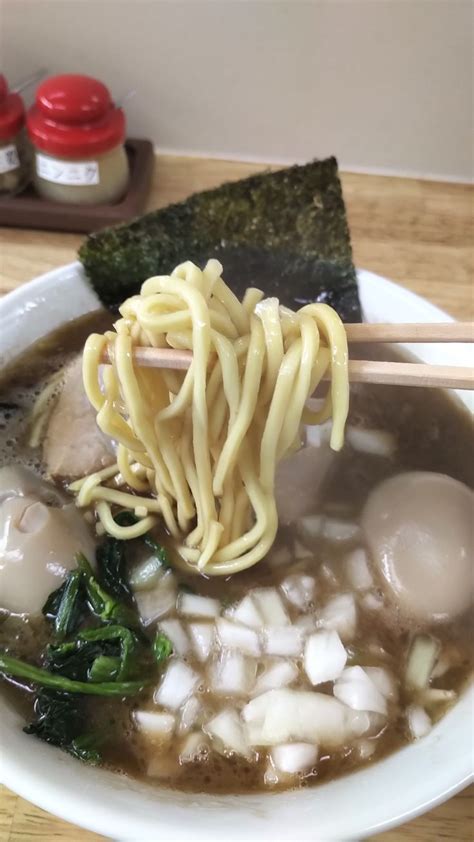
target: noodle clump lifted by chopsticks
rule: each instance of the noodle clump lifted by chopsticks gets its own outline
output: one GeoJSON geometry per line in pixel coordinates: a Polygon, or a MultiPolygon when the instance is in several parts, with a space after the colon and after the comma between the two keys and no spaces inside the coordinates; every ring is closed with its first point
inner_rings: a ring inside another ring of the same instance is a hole
{"type": "Polygon", "coordinates": [[[264,557],[275,539],[278,523],[274,492],[275,468],[283,457],[301,446],[301,424],[318,424],[333,416],[331,447],[340,449],[348,407],[347,343],[343,325],[335,311],[326,304],[309,304],[295,313],[253,287],[247,290],[241,303],[222,279],[222,267],[217,260],[209,260],[203,272],[191,262],[182,263],[168,276],[151,277],[143,285],[140,293],[123,302],[114,331],[89,336],[83,354],[84,389],[96,411],[98,427],[118,443],[116,464],[73,484],[79,506],[93,506],[105,532],[122,539],[134,538],[152,528],[160,516],[179,543],[179,552],[186,565],[210,575],[227,575],[249,567],[264,557]],[[134,366],[133,346],[167,347],[193,350],[193,360],[187,372],[134,366]],[[311,413],[304,404],[325,374],[330,373],[331,383],[321,411],[311,413]],[[133,510],[138,520],[130,525],[118,525],[113,513],[124,508],[133,510]],[[101,364],[107,347],[112,364],[101,364]]]}

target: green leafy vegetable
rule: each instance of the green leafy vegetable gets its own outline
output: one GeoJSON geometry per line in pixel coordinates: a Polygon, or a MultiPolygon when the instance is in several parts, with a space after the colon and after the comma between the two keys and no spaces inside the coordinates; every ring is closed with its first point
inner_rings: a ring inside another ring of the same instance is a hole
{"type": "Polygon", "coordinates": [[[99,748],[104,739],[103,735],[85,733],[86,719],[80,697],[73,694],[41,689],[36,696],[34,708],[35,714],[35,720],[24,728],[25,733],[34,735],[45,742],[62,748],[82,760],[94,764],[100,763],[101,759],[99,748]]]}
{"type": "Polygon", "coordinates": [[[81,578],[80,571],[74,570],[68,577],[64,585],[64,589],[60,599],[55,619],[55,631],[58,638],[62,639],[73,632],[78,626],[82,617],[82,611],[81,578]]]}
{"type": "Polygon", "coordinates": [[[66,750],[75,757],[92,765],[98,765],[102,759],[100,751],[100,747],[104,741],[104,735],[96,732],[83,734],[76,738],[67,746],[65,746],[66,750]]]}
{"type": "MultiPolygon", "coordinates": [[[[136,696],[153,680],[159,663],[165,660],[173,649],[164,634],[151,642],[141,629],[139,616],[127,581],[124,542],[112,540],[105,542],[99,555],[97,576],[83,553],[76,556],[77,569],[71,572],[64,584],[50,595],[42,612],[54,625],[54,642],[50,643],[43,654],[43,666],[34,665],[0,652],[0,677],[18,680],[36,688],[33,722],[25,728],[26,732],[63,749],[86,762],[98,764],[101,760],[100,747],[104,737],[87,730],[87,711],[84,700],[88,696],[117,697],[136,696]],[[88,627],[78,630],[87,622],[88,627]]],[[[162,552],[162,548],[153,541],[154,553],[162,552]]]]}
{"type": "Polygon", "coordinates": [[[59,746],[64,746],[68,744],[83,731],[84,723],[84,716],[79,704],[79,697],[71,694],[51,690],[41,689],[35,697],[34,710],[36,718],[34,722],[25,727],[25,733],[32,733],[49,743],[59,746]]]}
{"type": "Polygon", "coordinates": [[[96,683],[115,681],[119,675],[121,664],[120,658],[116,656],[99,655],[94,660],[89,670],[89,680],[96,683]]]}
{"type": "Polygon", "coordinates": [[[137,652],[138,642],[136,637],[128,628],[117,626],[106,626],[108,627],[89,630],[84,631],[78,635],[79,646],[81,643],[90,644],[99,643],[103,646],[106,643],[118,644],[120,648],[120,668],[117,676],[117,680],[122,681],[132,675],[134,657],[137,652]]]}
{"type": "Polygon", "coordinates": [[[153,644],[153,651],[155,659],[158,663],[162,662],[172,655],[173,650],[172,643],[166,635],[160,632],[158,632],[155,637],[153,644]]]}
{"type": "Polygon", "coordinates": [[[93,612],[104,622],[112,622],[129,627],[134,628],[139,626],[139,619],[136,610],[122,603],[103,589],[95,577],[91,567],[88,561],[82,553],[78,553],[76,557],[79,570],[82,574],[88,598],[93,612]]]}
{"type": "Polygon", "coordinates": [[[124,542],[112,537],[107,537],[98,548],[96,554],[99,575],[101,583],[106,590],[114,597],[118,600],[122,600],[128,604],[132,598],[132,593],[127,580],[126,571],[126,558],[124,542]]]}
{"type": "Polygon", "coordinates": [[[67,677],[30,664],[0,652],[0,672],[7,676],[24,679],[28,682],[44,687],[65,692],[101,696],[116,696],[123,697],[138,694],[143,690],[147,682],[143,680],[139,681],[108,682],[96,683],[73,680],[67,677]]]}
{"type": "MultiPolygon", "coordinates": [[[[158,560],[161,566],[165,569],[167,569],[171,567],[165,548],[157,542],[149,532],[142,534],[138,540],[142,540],[147,547],[158,560]]],[[[116,522],[121,526],[128,526],[136,524],[139,520],[130,510],[124,510],[115,517],[116,522]]]]}
{"type": "MultiPolygon", "coordinates": [[[[133,675],[134,659],[138,644],[137,638],[129,629],[119,626],[107,626],[94,629],[89,629],[78,634],[75,640],[57,645],[48,645],[46,652],[46,667],[51,671],[79,681],[96,680],[92,678],[91,671],[95,662],[99,659],[104,657],[113,659],[117,664],[116,677],[118,681],[126,680],[133,675]]],[[[97,675],[97,665],[95,669],[97,675]]]]}
{"type": "Polygon", "coordinates": [[[142,539],[148,548],[159,561],[161,565],[164,569],[170,569],[171,567],[167,553],[164,547],[154,540],[150,533],[145,533],[142,537],[142,539]]]}
{"type": "Polygon", "coordinates": [[[56,634],[60,639],[76,630],[87,612],[86,595],[84,590],[81,586],[81,577],[78,571],[73,571],[59,588],[50,594],[42,610],[43,615],[54,624],[56,634]]]}

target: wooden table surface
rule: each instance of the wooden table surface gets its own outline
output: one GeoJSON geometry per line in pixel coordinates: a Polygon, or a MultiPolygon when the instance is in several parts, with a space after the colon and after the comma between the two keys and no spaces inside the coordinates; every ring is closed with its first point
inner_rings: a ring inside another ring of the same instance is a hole
{"type": "MultiPolygon", "coordinates": [[[[384,275],[425,296],[457,318],[472,319],[474,314],[473,257],[473,192],[470,186],[375,176],[343,174],[342,178],[356,265],[384,275]]],[[[12,229],[1,229],[0,234],[0,294],[5,293],[36,276],[75,259],[82,235],[12,229]]],[[[154,180],[149,202],[150,210],[183,199],[190,193],[261,171],[262,165],[211,160],[162,156],[157,158],[154,180]]],[[[72,840],[76,842],[92,842],[100,837],[64,823],[31,805],[3,787],[0,791],[0,842],[44,842],[72,840]]],[[[400,828],[375,837],[382,842],[429,842],[440,839],[471,842],[474,838],[474,791],[471,787],[440,807],[400,828]]]]}

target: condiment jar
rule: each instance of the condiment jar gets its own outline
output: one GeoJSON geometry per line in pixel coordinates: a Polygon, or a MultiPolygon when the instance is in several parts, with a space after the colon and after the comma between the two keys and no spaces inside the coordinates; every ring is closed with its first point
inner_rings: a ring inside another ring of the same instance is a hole
{"type": "Polygon", "coordinates": [[[4,75],[0,75],[0,193],[15,193],[22,189],[28,179],[28,157],[26,140],[24,130],[25,113],[22,99],[18,94],[10,92],[4,75]]]}
{"type": "Polygon", "coordinates": [[[41,197],[58,202],[96,205],[116,202],[123,196],[127,188],[129,176],[128,161],[124,147],[125,133],[125,119],[123,111],[113,104],[108,89],[99,81],[87,76],[71,74],[48,78],[38,87],[35,104],[30,108],[27,117],[27,126],[30,139],[34,148],[34,186],[41,197]]]}

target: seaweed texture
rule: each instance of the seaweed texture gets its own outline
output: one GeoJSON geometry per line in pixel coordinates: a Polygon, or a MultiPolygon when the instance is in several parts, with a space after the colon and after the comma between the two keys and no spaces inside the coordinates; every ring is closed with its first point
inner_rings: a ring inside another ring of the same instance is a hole
{"type": "Polygon", "coordinates": [[[148,214],[127,224],[92,234],[81,247],[79,255],[92,285],[105,305],[115,309],[126,297],[138,292],[141,283],[152,275],[169,273],[176,264],[189,259],[202,266],[208,257],[216,257],[223,263],[226,282],[241,296],[247,286],[258,286],[269,296],[277,296],[281,302],[295,309],[310,301],[324,301],[332,305],[346,321],[360,321],[360,306],[343,197],[335,157],[270,173],[261,174],[193,195],[185,201],[148,214]]]}

